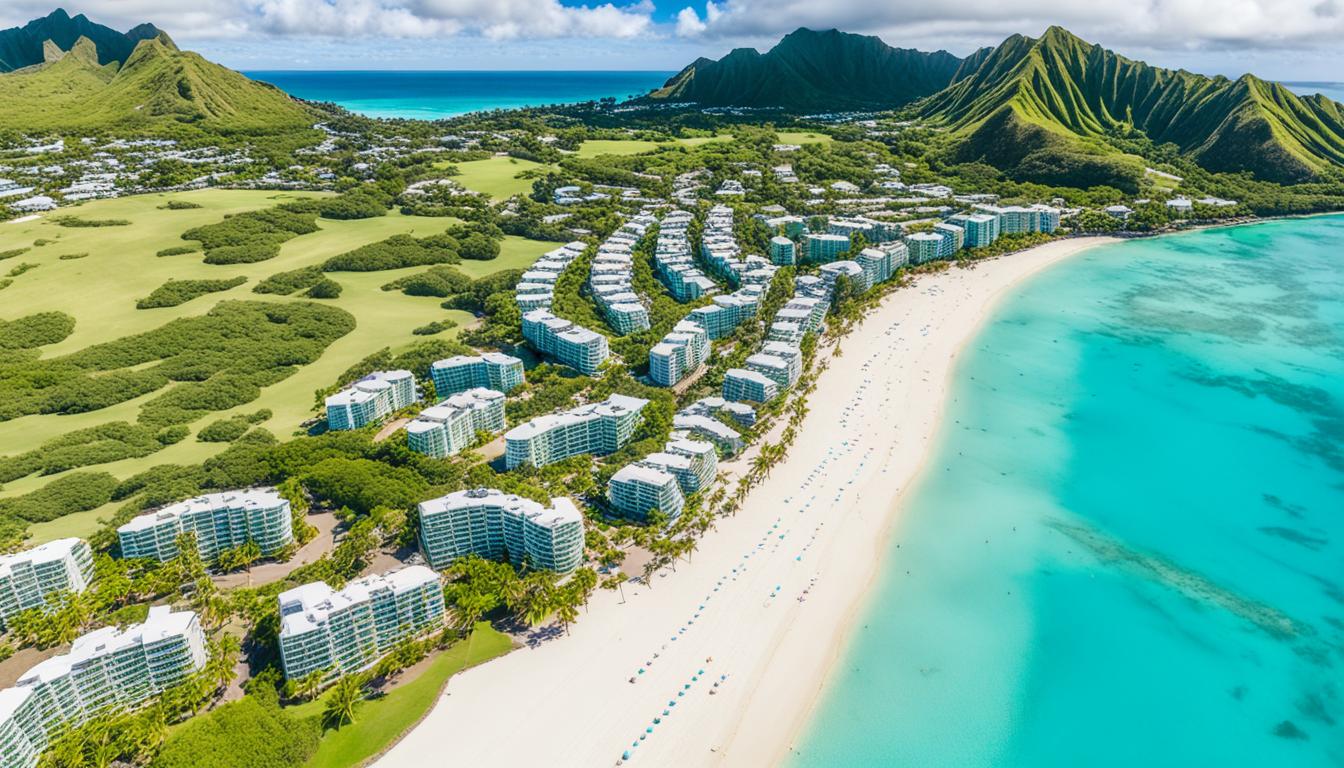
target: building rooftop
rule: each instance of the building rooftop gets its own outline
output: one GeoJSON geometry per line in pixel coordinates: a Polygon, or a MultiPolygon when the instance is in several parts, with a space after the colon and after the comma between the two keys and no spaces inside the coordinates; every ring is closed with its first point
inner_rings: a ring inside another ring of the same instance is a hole
{"type": "Polygon", "coordinates": [[[207,494],[170,505],[138,516],[118,528],[118,533],[130,533],[149,529],[173,518],[195,512],[210,510],[231,508],[254,509],[270,509],[287,502],[272,488],[236,490],[207,494]]]}

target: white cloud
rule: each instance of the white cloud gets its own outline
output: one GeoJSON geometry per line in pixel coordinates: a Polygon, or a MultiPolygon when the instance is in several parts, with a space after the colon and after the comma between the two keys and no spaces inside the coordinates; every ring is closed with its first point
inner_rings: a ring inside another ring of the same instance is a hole
{"type": "MultiPolygon", "coordinates": [[[[184,39],[217,39],[262,34],[293,37],[442,39],[459,35],[477,35],[490,39],[606,38],[623,39],[647,34],[653,29],[651,0],[627,4],[564,5],[558,0],[194,0],[185,12],[182,0],[88,0],[66,6],[71,14],[82,12],[97,22],[124,29],[147,20],[184,39]]],[[[18,25],[51,11],[51,0],[4,0],[0,9],[0,21],[18,25]]]]}
{"type": "Polygon", "coordinates": [[[692,11],[678,16],[677,33],[686,37],[766,40],[801,26],[878,34],[894,45],[929,49],[943,45],[960,47],[963,53],[976,45],[992,44],[1015,32],[1034,34],[1052,24],[1062,25],[1084,37],[1109,44],[1171,49],[1210,47],[1270,47],[1315,44],[1339,45],[1344,36],[1344,3],[1340,0],[1140,0],[1134,3],[1097,3],[1090,0],[1022,1],[1007,4],[1001,0],[945,0],[938,2],[851,0],[725,0],[708,6],[703,16],[692,11]]]}
{"type": "Polygon", "coordinates": [[[703,21],[692,6],[685,7],[678,13],[676,27],[676,34],[685,37],[697,37],[702,35],[713,25],[717,25],[721,15],[720,6],[711,0],[705,4],[705,17],[703,21]]]}

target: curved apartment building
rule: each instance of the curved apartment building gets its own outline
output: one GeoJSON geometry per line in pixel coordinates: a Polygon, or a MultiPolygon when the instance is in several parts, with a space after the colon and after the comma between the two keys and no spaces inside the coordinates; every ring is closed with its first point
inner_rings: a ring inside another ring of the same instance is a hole
{"type": "Polygon", "coordinates": [[[64,593],[82,593],[89,585],[93,576],[92,554],[89,545],[81,539],[67,538],[49,542],[16,554],[0,556],[0,627],[6,627],[12,615],[29,609],[47,607],[53,598],[64,593]]]}
{"type": "Polygon", "coordinates": [[[199,554],[207,563],[213,560],[223,551],[250,542],[256,543],[265,556],[273,555],[293,542],[291,505],[273,489],[250,489],[208,494],[181,502],[138,516],[117,529],[122,558],[151,558],[166,562],[179,554],[176,539],[182,533],[194,533],[199,554]]]}
{"type": "Polygon", "coordinates": [[[539,467],[581,454],[605,455],[615,452],[628,443],[642,420],[641,411],[649,401],[639,398],[615,394],[600,402],[583,405],[561,413],[540,416],[517,426],[506,433],[506,468],[511,469],[524,465],[539,467]]]}
{"type": "Polygon", "coordinates": [[[278,595],[281,619],[279,638],[282,666],[287,679],[296,679],[318,670],[329,670],[329,676],[339,676],[370,668],[403,638],[420,636],[441,626],[445,611],[443,592],[438,575],[424,566],[413,565],[383,574],[373,575],[352,581],[339,591],[322,582],[311,582],[278,595]]]}
{"type": "Polygon", "coordinates": [[[419,504],[421,549],[430,565],[437,570],[447,568],[458,558],[474,555],[492,559],[507,558],[516,565],[527,564],[535,568],[567,573],[574,570],[582,562],[584,543],[582,516],[571,500],[564,498],[553,498],[550,509],[528,499],[494,489],[480,488],[454,493],[419,504]]]}
{"type": "Polygon", "coordinates": [[[19,678],[15,687],[0,691],[0,752],[5,768],[33,768],[49,742],[67,728],[76,727],[110,708],[132,710],[167,689],[181,683],[204,667],[208,658],[205,637],[195,612],[174,612],[167,606],[152,606],[145,622],[120,629],[114,626],[99,628],[76,639],[68,652],[40,662],[19,678]]]}

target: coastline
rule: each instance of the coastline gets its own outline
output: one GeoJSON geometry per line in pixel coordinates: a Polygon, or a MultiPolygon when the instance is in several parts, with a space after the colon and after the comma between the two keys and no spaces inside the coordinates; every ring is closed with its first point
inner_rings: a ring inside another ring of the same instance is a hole
{"type": "Polygon", "coordinates": [[[918,277],[914,285],[891,293],[850,334],[818,356],[823,372],[807,418],[790,453],[750,495],[737,516],[722,519],[678,573],[660,572],[651,585],[627,584],[623,595],[600,592],[570,637],[556,636],[455,677],[423,722],[375,763],[390,768],[423,764],[423,756],[449,750],[462,759],[490,759],[507,764],[612,765],[629,752],[631,764],[758,765],[782,761],[806,725],[883,564],[907,488],[916,481],[935,441],[958,356],[1003,298],[1022,280],[1114,237],[1062,239],[1007,256],[918,277]]]}
{"type": "Polygon", "coordinates": [[[786,725],[772,729],[763,722],[768,713],[742,713],[732,739],[746,738],[747,755],[754,765],[782,765],[803,736],[826,691],[826,684],[833,670],[842,660],[857,622],[869,606],[893,535],[902,518],[900,513],[911,490],[917,486],[932,455],[936,437],[947,408],[950,389],[962,351],[978,334],[1008,294],[1020,284],[1048,268],[1100,245],[1122,242],[1128,238],[1093,235],[1079,235],[986,260],[983,265],[1019,258],[1035,252],[1039,260],[1024,271],[1016,272],[984,298],[973,320],[959,329],[963,332],[944,368],[935,410],[931,414],[930,429],[921,439],[923,449],[917,463],[909,472],[907,480],[888,501],[885,519],[873,543],[871,555],[861,559],[868,567],[861,587],[853,593],[840,621],[832,625],[827,641],[829,649],[803,688],[807,693],[804,702],[794,698],[792,719],[777,720],[786,725]],[[762,732],[759,737],[752,732],[758,729],[762,732]]]}

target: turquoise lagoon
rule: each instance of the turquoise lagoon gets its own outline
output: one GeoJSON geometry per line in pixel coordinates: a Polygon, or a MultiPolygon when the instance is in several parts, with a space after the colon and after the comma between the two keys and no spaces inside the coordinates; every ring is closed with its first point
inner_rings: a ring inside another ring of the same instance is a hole
{"type": "Polygon", "coordinates": [[[1225,228],[1103,246],[1055,267],[1020,286],[998,310],[961,359],[940,441],[892,536],[883,572],[788,764],[795,766],[1247,766],[1344,766],[1344,217],[1334,216],[1225,228]]]}
{"type": "Polygon", "coordinates": [[[352,111],[377,118],[441,119],[477,111],[584,102],[604,98],[629,99],[660,87],[672,73],[639,71],[248,71],[247,76],[270,83],[301,99],[336,103],[352,111]]]}

